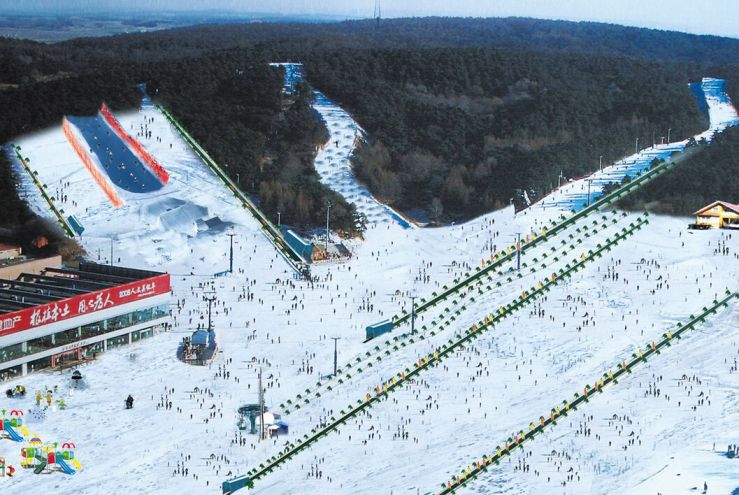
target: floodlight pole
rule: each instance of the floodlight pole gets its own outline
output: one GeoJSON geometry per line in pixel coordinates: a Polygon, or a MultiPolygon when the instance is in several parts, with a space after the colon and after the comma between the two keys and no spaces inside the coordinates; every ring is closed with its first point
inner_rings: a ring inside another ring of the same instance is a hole
{"type": "Polygon", "coordinates": [[[326,250],[328,253],[329,237],[329,227],[330,213],[330,209],[332,205],[330,201],[326,202],[327,206],[327,210],[326,237],[326,250]]]}
{"type": "Polygon", "coordinates": [[[341,338],[339,337],[331,337],[334,341],[334,359],[333,376],[337,376],[337,341],[341,338]]]}
{"type": "Polygon", "coordinates": [[[588,187],[587,206],[590,206],[591,191],[591,187],[592,179],[587,179],[588,187]]]}
{"type": "Polygon", "coordinates": [[[260,441],[264,440],[264,398],[262,380],[262,369],[260,365],[258,379],[259,377],[259,400],[260,422],[260,441]]]}
{"type": "Polygon", "coordinates": [[[212,330],[212,322],[211,313],[212,303],[217,299],[214,295],[213,297],[209,298],[205,298],[205,299],[208,303],[208,330],[212,330]]]}
{"type": "Polygon", "coordinates": [[[520,241],[521,235],[518,231],[516,234],[517,238],[516,246],[517,260],[517,271],[520,271],[521,263],[521,258],[520,241]]]}
{"type": "Polygon", "coordinates": [[[415,332],[415,300],[417,296],[412,294],[411,299],[411,333],[414,334],[415,332]]]}
{"type": "Polygon", "coordinates": [[[233,274],[233,238],[235,235],[234,233],[230,233],[226,235],[230,237],[230,247],[229,266],[229,273],[233,274]]]}

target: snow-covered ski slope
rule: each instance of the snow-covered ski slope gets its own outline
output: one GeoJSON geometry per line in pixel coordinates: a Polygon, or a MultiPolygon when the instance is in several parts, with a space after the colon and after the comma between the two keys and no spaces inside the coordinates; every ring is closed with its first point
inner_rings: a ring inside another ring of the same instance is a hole
{"type": "MultiPolygon", "coordinates": [[[[314,90],[315,101],[312,106],[322,118],[330,134],[328,142],[319,150],[315,159],[315,167],[320,177],[321,182],[340,194],[349,202],[356,205],[358,212],[365,214],[370,223],[384,223],[394,221],[406,228],[414,226],[390,207],[376,200],[363,184],[358,182],[352,170],[351,157],[355,147],[356,140],[363,139],[364,131],[344,109],[318,90],[314,90]]],[[[304,80],[302,64],[294,63],[275,63],[271,65],[285,67],[285,92],[292,92],[296,82],[304,80]]]]}
{"type": "MultiPolygon", "coordinates": [[[[5,383],[5,389],[21,383],[30,391],[26,400],[0,399],[0,409],[31,408],[36,389],[58,384],[70,409],[47,411],[45,420],[26,425],[45,441],[74,441],[83,470],[74,475],[36,476],[25,470],[0,481],[1,493],[60,492],[97,495],[129,492],[218,494],[223,481],[259,465],[281,450],[285,438],[261,443],[236,429],[236,407],[256,401],[257,368],[263,367],[267,404],[271,410],[300,393],[311,402],[285,416],[293,442],[375,389],[381,383],[559,269],[638,220],[636,214],[596,213],[524,256],[523,276],[499,275],[472,300],[446,302],[418,317],[417,328],[448,321],[435,335],[385,352],[384,337],[363,345],[364,328],[409,307],[408,294],[430,295],[513,242],[516,233],[538,232],[562,212],[556,208],[529,209],[515,217],[510,207],[464,224],[436,229],[405,229],[395,222],[371,223],[365,241],[352,246],[355,256],[345,264],[314,266],[315,283],[298,280],[254,224],[155,111],[147,107],[120,118],[125,129],[152,118],[153,139],[140,141],[170,173],[180,196],[235,224],[235,275],[212,277],[228,265],[228,238],[222,235],[188,235],[162,225],[146,208],[160,196],[130,199],[122,209],[109,209],[58,130],[17,141],[52,191],[60,181],[69,182],[67,204],[87,229],[81,240],[92,256],[108,257],[108,232],[117,233],[114,255],[121,265],[172,271],[174,330],[131,346],[109,351],[81,369],[90,388],[83,391],[70,390],[70,372],[43,373],[5,383]],[[206,306],[201,297],[215,288],[217,297],[215,320],[221,352],[212,367],[192,367],[176,360],[176,345],[202,321],[206,306]],[[339,365],[345,373],[349,361],[371,357],[373,365],[327,390],[324,376],[333,369],[333,337],[338,337],[339,365]],[[136,399],[134,410],[125,411],[122,402],[130,392],[136,399]],[[319,398],[313,393],[319,380],[325,384],[319,398]],[[156,407],[165,398],[173,408],[156,407]]],[[[450,476],[499,444],[644,345],[736,285],[739,278],[739,234],[719,231],[687,232],[688,219],[649,216],[650,223],[535,302],[502,321],[489,332],[409,385],[256,483],[254,494],[364,494],[435,493],[450,476]]],[[[459,493],[690,494],[705,481],[718,494],[739,487],[737,464],[717,452],[738,441],[739,355],[739,310],[735,304],[587,405],[459,493]]],[[[20,445],[2,439],[0,454],[16,467],[20,460],[20,445]]],[[[29,188],[28,197],[43,214],[47,207],[29,188]]],[[[388,340],[409,330],[406,325],[388,336],[388,340]]]]}
{"type": "MultiPolygon", "coordinates": [[[[554,208],[567,211],[580,209],[588,204],[588,181],[590,181],[590,202],[602,194],[603,187],[612,182],[620,183],[625,176],[632,176],[649,168],[654,159],[669,160],[672,153],[683,151],[688,141],[685,140],[647,147],[610,165],[584,178],[568,182],[533,205],[534,208],[554,208]]],[[[709,119],[709,128],[693,137],[698,141],[704,139],[710,142],[715,134],[730,126],[739,125],[739,115],[725,91],[725,80],[706,77],[699,83],[694,83],[694,93],[703,98],[709,119]]]]}
{"type": "MultiPolygon", "coordinates": [[[[182,260],[193,256],[197,247],[200,257],[212,256],[209,247],[217,234],[229,228],[240,229],[245,236],[258,231],[258,225],[233,196],[179,137],[163,116],[147,98],[138,112],[124,113],[118,117],[124,129],[139,140],[154,156],[159,157],[172,179],[165,185],[146,193],[130,192],[115,184],[115,190],[125,203],[120,209],[113,207],[84,167],[65,138],[60,126],[17,140],[14,144],[21,146],[20,154],[25,158],[66,215],[74,215],[85,229],[81,240],[94,260],[109,261],[111,242],[115,261],[125,252],[136,253],[137,265],[158,266],[173,260],[182,260]],[[151,138],[143,135],[151,131],[151,138]]],[[[16,160],[15,164],[24,194],[38,214],[48,216],[48,207],[28,175],[16,160]]],[[[83,139],[92,135],[76,132],[80,141],[93,149],[95,145],[83,139]]],[[[91,151],[90,155],[100,170],[104,170],[96,154],[91,151]]],[[[221,272],[227,265],[217,266],[221,272]]]]}
{"type": "MultiPolygon", "coordinates": [[[[237,437],[235,408],[256,401],[256,367],[264,366],[270,408],[316,384],[332,368],[332,336],[339,336],[339,366],[373,348],[362,344],[363,326],[397,311],[402,304],[394,290],[412,288],[424,295],[455,275],[447,260],[475,260],[490,253],[486,243],[495,231],[500,242],[516,229],[508,212],[453,229],[404,230],[397,226],[385,236],[371,235],[348,265],[321,269],[321,280],[314,288],[269,269],[268,245],[254,247],[248,239],[238,238],[236,268],[247,273],[219,278],[180,275],[173,278],[175,299],[184,301],[174,332],[103,355],[82,370],[91,388],[84,392],[66,392],[67,411],[49,411],[45,422],[28,426],[45,440],[74,441],[85,470],[72,477],[36,477],[26,472],[7,482],[12,490],[62,489],[81,494],[120,493],[135,486],[142,493],[218,493],[219,482],[262,462],[279,450],[282,442],[240,446],[230,444],[237,437]],[[211,369],[186,366],[175,359],[176,343],[194,327],[190,312],[205,309],[200,297],[209,286],[218,289],[219,305],[215,320],[223,353],[211,369]],[[189,456],[188,476],[172,475],[183,456],[189,456]],[[173,410],[156,409],[167,387],[173,410]],[[122,401],[131,392],[137,400],[134,410],[124,411],[122,401]],[[195,387],[213,392],[200,405],[195,387]],[[230,379],[217,378],[218,366],[226,364],[230,379]],[[228,457],[229,463],[207,460],[211,454],[228,457]],[[440,237],[420,239],[411,234],[433,232],[440,237]],[[425,272],[432,277],[428,284],[413,281],[425,272]],[[240,296],[247,291],[255,293],[254,301],[246,302],[240,296]],[[365,300],[374,305],[373,311],[361,310],[365,300]]],[[[708,301],[739,278],[736,236],[728,243],[732,256],[713,255],[722,234],[716,231],[688,235],[681,219],[654,219],[646,229],[548,295],[546,300],[502,323],[486,337],[371,411],[258,483],[255,494],[430,492],[453,471],[490,449],[580,387],[708,301]],[[321,480],[308,476],[320,460],[321,480]],[[393,438],[408,431],[408,439],[393,438]]],[[[736,441],[736,398],[739,374],[728,372],[739,349],[735,333],[739,312],[734,308],[724,313],[580,411],[593,416],[590,438],[577,437],[578,421],[560,421],[562,427],[535,440],[526,460],[533,468],[525,474],[515,469],[521,454],[493,469],[472,487],[471,493],[619,493],[619,487],[628,486],[626,493],[653,493],[654,484],[638,485],[668,464],[679,494],[706,478],[711,486],[730,486],[731,462],[710,450],[736,441]],[[645,397],[652,372],[664,377],[660,387],[671,399],[645,397]],[[675,381],[684,374],[701,377],[690,397],[675,381]],[[607,424],[613,413],[632,422],[621,436],[607,424]],[[575,457],[558,472],[550,455],[553,448],[575,457]],[[633,430],[642,443],[623,452],[607,442],[627,442],[633,430]],[[571,465],[582,479],[561,487],[571,465]],[[692,412],[701,392],[710,393],[711,402],[692,412]]],[[[529,287],[542,272],[483,297],[434,340],[398,351],[352,381],[286,417],[293,440],[310,431],[322,417],[333,415],[428,350],[529,287]]],[[[18,381],[30,389],[69,383],[69,373],[38,374],[18,381]]],[[[0,454],[17,463],[18,445],[0,443],[0,454]]],[[[209,262],[192,259],[197,275],[215,270],[209,262]]],[[[11,405],[30,408],[32,397],[11,405]]],[[[429,315],[418,320],[420,326],[439,316],[429,315]]],[[[134,265],[137,260],[125,255],[121,262],[134,265]]],[[[601,233],[612,236],[618,225],[601,233]]],[[[629,215],[619,225],[635,220],[629,215]]]]}

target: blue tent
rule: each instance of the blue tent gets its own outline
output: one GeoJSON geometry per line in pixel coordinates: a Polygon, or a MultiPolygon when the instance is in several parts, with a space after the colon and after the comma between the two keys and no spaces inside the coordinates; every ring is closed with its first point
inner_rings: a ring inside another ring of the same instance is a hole
{"type": "Polygon", "coordinates": [[[395,325],[391,320],[386,320],[366,327],[366,338],[365,342],[385,333],[392,331],[395,325]]]}
{"type": "Polygon", "coordinates": [[[194,332],[191,339],[192,345],[197,345],[206,346],[208,342],[208,333],[205,329],[201,329],[194,332]]]}

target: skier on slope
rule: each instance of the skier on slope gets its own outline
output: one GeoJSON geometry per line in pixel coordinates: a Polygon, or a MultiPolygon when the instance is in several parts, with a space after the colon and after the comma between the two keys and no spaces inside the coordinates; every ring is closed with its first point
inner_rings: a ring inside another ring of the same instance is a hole
{"type": "Polygon", "coordinates": [[[126,409],[132,409],[134,400],[132,396],[129,394],[126,400],[125,399],[126,409]]]}

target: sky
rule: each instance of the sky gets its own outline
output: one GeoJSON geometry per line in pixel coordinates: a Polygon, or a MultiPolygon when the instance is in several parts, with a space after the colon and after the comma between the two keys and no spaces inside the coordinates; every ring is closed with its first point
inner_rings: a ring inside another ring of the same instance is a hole
{"type": "MultiPolygon", "coordinates": [[[[471,16],[480,17],[517,16],[581,21],[585,20],[680,31],[701,34],[711,34],[739,38],[739,0],[456,0],[382,0],[382,17],[433,16],[471,16]]],[[[84,12],[95,13],[117,11],[180,11],[224,10],[246,13],[296,15],[331,15],[350,18],[363,18],[372,16],[376,0],[207,0],[107,0],[0,0],[0,12],[41,12],[51,14],[77,13],[84,12]]]]}

